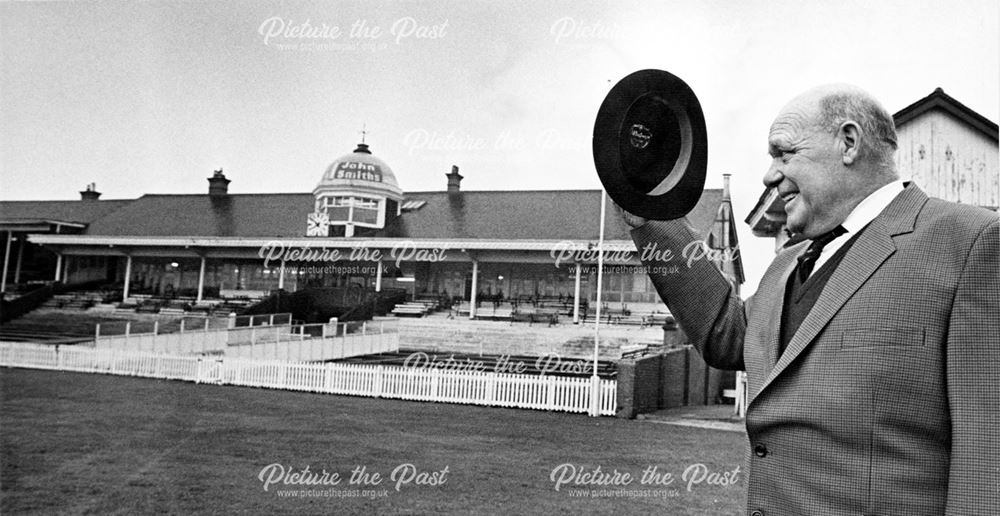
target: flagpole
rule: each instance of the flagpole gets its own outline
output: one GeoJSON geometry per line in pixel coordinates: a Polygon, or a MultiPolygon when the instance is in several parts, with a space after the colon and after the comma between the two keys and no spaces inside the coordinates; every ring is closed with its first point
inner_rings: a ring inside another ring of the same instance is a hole
{"type": "Polygon", "coordinates": [[[597,304],[595,312],[594,335],[593,373],[591,379],[591,397],[590,416],[595,417],[600,416],[600,380],[598,374],[599,340],[602,299],[603,271],[603,248],[605,228],[606,204],[606,192],[602,187],[601,192],[600,219],[598,247],[597,296],[596,300],[597,304]]]}

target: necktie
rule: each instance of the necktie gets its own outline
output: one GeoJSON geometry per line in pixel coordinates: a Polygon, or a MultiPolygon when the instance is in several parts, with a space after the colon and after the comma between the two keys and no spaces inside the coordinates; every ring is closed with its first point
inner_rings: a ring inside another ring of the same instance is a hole
{"type": "Polygon", "coordinates": [[[838,237],[848,232],[843,226],[838,226],[829,232],[819,236],[814,239],[804,254],[798,257],[798,265],[797,272],[800,283],[804,283],[811,273],[824,247],[838,237]]]}

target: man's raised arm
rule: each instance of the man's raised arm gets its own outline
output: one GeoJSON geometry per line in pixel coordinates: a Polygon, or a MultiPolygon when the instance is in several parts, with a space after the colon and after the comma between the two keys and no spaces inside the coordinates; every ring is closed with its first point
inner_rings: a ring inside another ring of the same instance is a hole
{"type": "Polygon", "coordinates": [[[689,260],[696,246],[705,245],[684,219],[668,221],[648,221],[623,212],[626,222],[634,228],[631,233],[641,259],[657,291],[691,342],[710,366],[730,370],[744,370],[743,343],[746,326],[746,317],[743,303],[731,285],[711,261],[702,256],[689,260]]]}

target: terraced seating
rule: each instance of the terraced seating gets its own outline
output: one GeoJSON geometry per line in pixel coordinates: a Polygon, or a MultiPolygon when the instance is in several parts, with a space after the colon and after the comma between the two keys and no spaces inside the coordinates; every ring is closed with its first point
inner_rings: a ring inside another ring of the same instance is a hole
{"type": "Polygon", "coordinates": [[[537,309],[512,312],[510,318],[512,324],[515,322],[528,322],[530,326],[536,322],[544,322],[551,326],[558,325],[560,312],[556,309],[550,308],[539,308],[537,309]]]}
{"type": "Polygon", "coordinates": [[[397,304],[393,309],[391,313],[396,316],[412,316],[421,317],[433,311],[437,304],[436,300],[432,302],[422,301],[416,301],[397,304]]]}
{"type": "Polygon", "coordinates": [[[215,305],[213,311],[215,313],[235,313],[239,315],[243,313],[246,309],[258,301],[250,298],[227,298],[215,305]]]}
{"type": "MultiPolygon", "coordinates": [[[[640,312],[628,310],[627,308],[611,309],[605,306],[601,312],[601,320],[602,324],[622,325],[628,325],[644,327],[659,326],[671,326],[675,324],[673,317],[668,313],[657,311],[640,312]]],[[[593,307],[586,311],[586,319],[592,321],[596,315],[596,311],[593,307]]]]}
{"type": "Polygon", "coordinates": [[[97,304],[103,303],[105,295],[100,292],[77,292],[73,293],[57,294],[41,305],[45,308],[75,310],[85,310],[97,304]]]}

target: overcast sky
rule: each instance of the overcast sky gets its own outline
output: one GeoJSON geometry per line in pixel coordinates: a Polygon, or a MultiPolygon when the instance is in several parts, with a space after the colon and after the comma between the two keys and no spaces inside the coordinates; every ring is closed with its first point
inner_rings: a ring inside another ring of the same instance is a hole
{"type": "MultiPolygon", "coordinates": [[[[405,191],[443,190],[451,164],[460,166],[465,190],[600,188],[589,147],[596,110],[613,82],[640,68],[661,68],[682,77],[698,95],[706,117],[709,140],[708,187],[721,187],[721,173],[732,173],[735,210],[742,222],[763,189],[759,180],[767,167],[766,134],[773,116],[790,97],[819,83],[851,82],[870,90],[892,113],[940,88],[994,122],[998,119],[1000,14],[997,1],[905,1],[505,2],[497,1],[22,3],[0,5],[0,174],[3,199],[77,199],[85,184],[95,182],[104,199],[133,198],[146,193],[202,193],[213,168],[223,167],[235,193],[310,192],[330,162],[353,149],[365,125],[373,152],[388,162],[405,191]]],[[[749,281],[745,292],[752,292],[772,254],[771,242],[753,238],[741,221],[740,232],[749,281]]]]}

